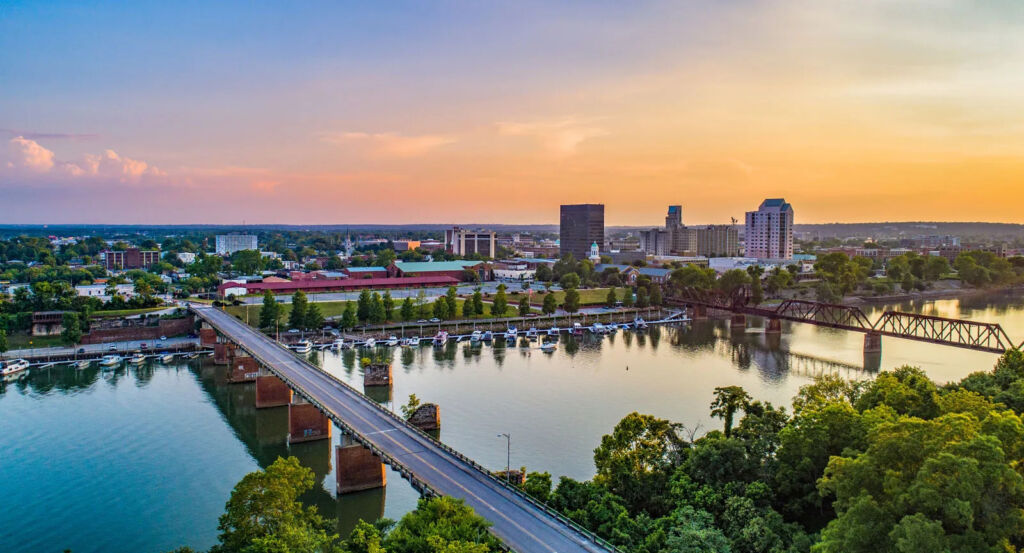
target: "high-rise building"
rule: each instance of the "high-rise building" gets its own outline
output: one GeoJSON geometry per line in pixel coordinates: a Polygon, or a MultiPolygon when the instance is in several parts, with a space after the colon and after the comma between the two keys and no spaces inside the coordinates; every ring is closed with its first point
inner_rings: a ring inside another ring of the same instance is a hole
{"type": "Polygon", "coordinates": [[[746,256],[764,259],[791,259],[793,255],[793,229],[794,213],[791,205],[781,198],[764,200],[757,211],[747,212],[745,230],[746,256]]]}
{"type": "Polygon", "coordinates": [[[247,250],[258,250],[258,241],[257,236],[253,235],[237,234],[231,234],[229,235],[216,235],[215,240],[215,253],[219,255],[230,255],[238,251],[247,250]]]}
{"type": "Polygon", "coordinates": [[[496,254],[496,235],[494,231],[464,229],[456,226],[445,231],[445,250],[456,255],[465,255],[477,253],[486,258],[494,258],[496,254]]]}
{"type": "Polygon", "coordinates": [[[584,259],[588,257],[591,244],[596,243],[600,245],[604,244],[604,204],[578,204],[576,205],[562,205],[560,211],[560,256],[570,252],[578,260],[584,259]]]}
{"type": "Polygon", "coordinates": [[[739,255],[738,232],[736,228],[731,225],[708,225],[708,226],[691,229],[694,233],[696,241],[696,255],[707,257],[733,257],[739,255]]]}
{"type": "Polygon", "coordinates": [[[160,250],[141,250],[138,248],[128,248],[122,251],[114,250],[104,250],[101,254],[105,268],[109,270],[118,270],[145,269],[160,261],[160,250]]]}
{"type": "Polygon", "coordinates": [[[644,253],[651,255],[655,255],[662,256],[667,255],[672,251],[671,246],[671,239],[672,233],[665,229],[659,228],[651,228],[653,229],[641,231],[641,247],[644,253]]]}
{"type": "Polygon", "coordinates": [[[666,229],[669,229],[673,227],[678,227],[682,226],[682,205],[674,205],[668,207],[668,213],[666,217],[665,224],[666,229]]]}

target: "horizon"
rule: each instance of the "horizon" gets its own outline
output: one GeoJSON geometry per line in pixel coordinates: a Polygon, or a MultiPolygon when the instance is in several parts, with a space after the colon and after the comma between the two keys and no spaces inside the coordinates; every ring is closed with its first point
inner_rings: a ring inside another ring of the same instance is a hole
{"type": "Polygon", "coordinates": [[[979,7],[967,2],[858,3],[758,1],[737,5],[651,1],[624,5],[499,2],[476,5],[415,4],[347,6],[315,2],[282,9],[261,6],[133,4],[126,7],[8,2],[0,20],[0,144],[0,220],[24,224],[99,224],[114,218],[127,224],[231,224],[250,219],[275,224],[368,224],[378,221],[476,220],[485,223],[549,224],[561,203],[605,203],[607,219],[623,226],[659,225],[666,205],[683,204],[683,219],[722,225],[756,208],[765,197],[783,197],[793,205],[798,223],[818,224],[881,220],[979,220],[1024,223],[1017,206],[1024,200],[1024,127],[1004,115],[1024,109],[1014,68],[1024,59],[1024,5],[979,7]]]}

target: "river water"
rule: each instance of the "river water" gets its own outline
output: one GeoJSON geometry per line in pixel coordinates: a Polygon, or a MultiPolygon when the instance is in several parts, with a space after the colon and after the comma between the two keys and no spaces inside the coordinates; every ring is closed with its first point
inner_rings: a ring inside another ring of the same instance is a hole
{"type": "MultiPolygon", "coordinates": [[[[227,384],[223,369],[207,361],[171,366],[153,365],[110,372],[64,368],[37,371],[0,389],[0,547],[3,552],[161,552],[183,545],[206,548],[215,543],[217,520],[234,484],[245,474],[270,463],[280,455],[294,454],[315,471],[321,482],[304,498],[347,532],[359,518],[398,517],[416,506],[417,493],[394,471],[388,471],[388,488],[335,498],[331,443],[325,441],[286,446],[287,408],[254,409],[254,384],[227,384]]],[[[871,378],[877,371],[909,363],[924,368],[933,379],[944,382],[992,367],[997,355],[885,337],[881,357],[864,361],[862,334],[785,322],[781,338],[762,334],[763,321],[750,320],[746,332],[731,330],[727,320],[710,320],[679,328],[665,327],[638,334],[621,332],[608,338],[564,338],[553,355],[533,350],[452,343],[444,349],[393,350],[395,384],[391,392],[371,396],[397,411],[411,393],[441,406],[442,440],[488,467],[505,468],[506,440],[498,434],[511,433],[511,465],[584,479],[593,476],[592,450],[623,416],[634,410],[667,418],[702,432],[721,424],[707,415],[715,386],[740,385],[758,399],[786,405],[801,385],[826,372],[853,378],[871,378]]],[[[872,321],[886,308],[999,323],[1015,341],[1024,340],[1024,298],[1002,295],[870,307],[872,321]]],[[[361,389],[360,354],[349,352],[313,352],[310,360],[361,389]]],[[[334,428],[333,444],[341,439],[334,428]]]]}

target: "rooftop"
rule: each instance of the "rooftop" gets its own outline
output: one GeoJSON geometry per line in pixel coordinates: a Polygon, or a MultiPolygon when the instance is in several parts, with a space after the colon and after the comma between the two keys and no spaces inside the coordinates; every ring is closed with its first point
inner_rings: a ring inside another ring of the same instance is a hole
{"type": "Polygon", "coordinates": [[[421,272],[444,271],[458,271],[470,267],[474,267],[484,262],[480,261],[471,261],[460,260],[456,261],[430,262],[396,262],[396,267],[400,269],[404,272],[421,272]]]}

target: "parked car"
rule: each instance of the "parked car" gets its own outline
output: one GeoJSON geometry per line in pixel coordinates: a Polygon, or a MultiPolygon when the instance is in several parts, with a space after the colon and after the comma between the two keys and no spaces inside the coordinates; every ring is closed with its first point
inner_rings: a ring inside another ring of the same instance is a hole
{"type": "Polygon", "coordinates": [[[143,350],[148,350],[148,344],[144,342],[140,344],[140,349],[143,350]]]}
{"type": "Polygon", "coordinates": [[[85,348],[78,348],[77,353],[79,354],[83,354],[86,352],[85,348]]]}
{"type": "Polygon", "coordinates": [[[166,341],[167,337],[165,336],[160,336],[159,340],[162,341],[166,341]]]}
{"type": "Polygon", "coordinates": [[[433,323],[437,323],[441,322],[441,319],[434,317],[429,320],[429,322],[433,323]]]}
{"type": "Polygon", "coordinates": [[[109,351],[116,351],[117,349],[116,345],[110,345],[108,348],[109,351]]]}
{"type": "Polygon", "coordinates": [[[417,320],[417,323],[425,323],[429,322],[425,319],[421,319],[417,320]]]}

